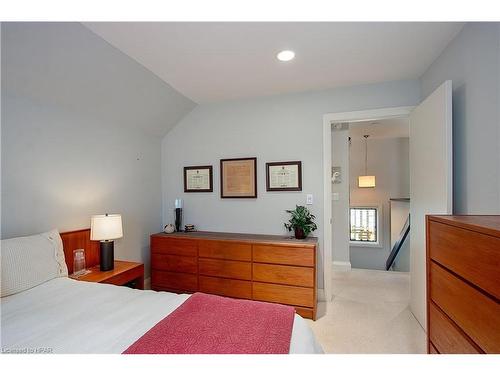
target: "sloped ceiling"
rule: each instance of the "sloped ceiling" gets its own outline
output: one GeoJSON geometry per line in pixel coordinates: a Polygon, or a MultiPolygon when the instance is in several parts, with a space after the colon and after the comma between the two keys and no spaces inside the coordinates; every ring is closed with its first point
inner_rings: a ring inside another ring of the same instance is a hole
{"type": "Polygon", "coordinates": [[[104,123],[118,128],[127,127],[159,136],[166,134],[178,121],[197,104],[187,98],[133,59],[117,49],[79,23],[2,23],[2,94],[22,96],[37,101],[64,108],[64,110],[82,113],[92,118],[97,118],[104,123]]]}
{"type": "Polygon", "coordinates": [[[310,90],[314,90],[378,82],[419,78],[459,31],[464,23],[342,23],[338,22],[316,23],[261,23],[208,23],[166,22],[154,23],[119,22],[115,23],[84,23],[87,27],[146,67],[186,96],[198,103],[310,90]],[[289,48],[296,52],[296,59],[288,63],[279,62],[275,57],[278,51],[289,48]]]}

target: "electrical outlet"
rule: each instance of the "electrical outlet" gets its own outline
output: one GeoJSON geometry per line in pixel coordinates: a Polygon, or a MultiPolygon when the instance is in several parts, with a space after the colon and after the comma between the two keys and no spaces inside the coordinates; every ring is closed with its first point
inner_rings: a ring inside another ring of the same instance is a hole
{"type": "Polygon", "coordinates": [[[308,205],[312,205],[313,203],[313,195],[311,194],[307,194],[306,197],[306,204],[308,205]]]}

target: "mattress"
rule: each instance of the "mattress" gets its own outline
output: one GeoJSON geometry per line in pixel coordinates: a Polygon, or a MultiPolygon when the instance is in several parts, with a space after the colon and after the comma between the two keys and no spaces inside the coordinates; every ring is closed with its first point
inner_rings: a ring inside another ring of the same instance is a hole
{"type": "MultiPolygon", "coordinates": [[[[121,353],[152,327],[184,302],[190,295],[164,292],[144,291],[110,285],[78,281],[65,277],[60,277],[44,283],[34,288],[1,299],[1,347],[4,352],[15,351],[66,353],[121,353]]],[[[323,352],[306,321],[296,314],[294,320],[290,349],[291,354],[310,354],[323,352]]]]}

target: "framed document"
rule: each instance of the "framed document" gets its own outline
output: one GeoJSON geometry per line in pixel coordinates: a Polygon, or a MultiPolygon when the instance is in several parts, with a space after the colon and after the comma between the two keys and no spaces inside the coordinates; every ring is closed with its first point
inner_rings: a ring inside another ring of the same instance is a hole
{"type": "Polygon", "coordinates": [[[266,163],[266,191],[302,191],[302,174],[301,161],[290,161],[288,162],[276,162],[266,163]]]}
{"type": "Polygon", "coordinates": [[[184,192],[213,192],[213,171],[212,166],[189,166],[184,168],[184,192]]]}
{"type": "Polygon", "coordinates": [[[221,198],[257,198],[257,158],[220,159],[221,194],[221,198]]]}

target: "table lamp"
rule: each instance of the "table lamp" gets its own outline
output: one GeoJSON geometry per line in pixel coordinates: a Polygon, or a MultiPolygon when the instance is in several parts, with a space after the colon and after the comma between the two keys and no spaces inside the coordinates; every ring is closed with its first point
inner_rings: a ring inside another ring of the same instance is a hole
{"type": "Polygon", "coordinates": [[[123,237],[122,220],[120,214],[106,214],[102,215],[93,215],[91,218],[91,240],[95,240],[100,241],[100,271],[106,271],[114,269],[114,240],[123,237]]]}

